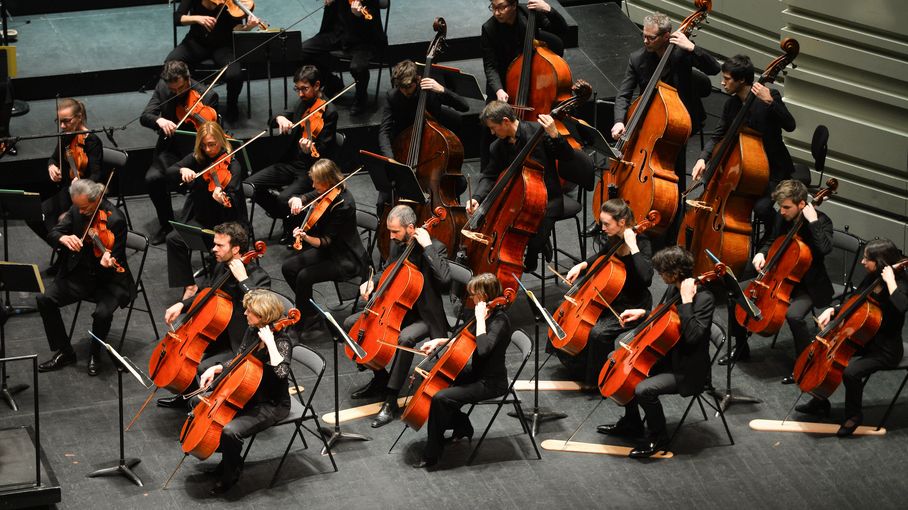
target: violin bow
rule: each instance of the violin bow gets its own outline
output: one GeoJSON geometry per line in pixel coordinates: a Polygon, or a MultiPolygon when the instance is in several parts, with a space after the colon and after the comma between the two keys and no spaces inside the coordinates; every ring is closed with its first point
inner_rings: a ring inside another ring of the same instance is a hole
{"type": "Polygon", "coordinates": [[[348,91],[355,87],[356,83],[355,81],[349,85],[339,92],[334,96],[327,100],[321,105],[317,108],[310,112],[289,128],[288,132],[302,124],[317,112],[326,108],[328,104],[330,104],[348,91]]]}
{"type": "Polygon", "coordinates": [[[265,134],[266,134],[267,130],[263,130],[252,138],[241,145],[237,148],[219,157],[215,162],[211,164],[206,168],[196,174],[196,178],[200,177],[211,170],[225,160],[243,149],[257,139],[265,134]]]}
{"type": "Polygon", "coordinates": [[[80,238],[80,242],[84,243],[85,239],[98,212],[101,204],[106,194],[115,171],[116,170],[112,169],[105,184],[94,210],[88,222],[85,230],[80,238]]]}
{"type": "MultiPolygon", "coordinates": [[[[307,209],[311,207],[329,193],[341,185],[346,181],[358,173],[363,170],[363,166],[361,166],[347,176],[336,184],[331,187],[323,193],[303,206],[298,214],[307,209]]],[[[293,214],[287,216],[289,219],[293,214]]]]}
{"type": "MultiPolygon", "coordinates": [[[[211,89],[215,86],[230,64],[227,64],[220,70],[211,83],[200,96],[198,100],[189,108],[188,108],[186,113],[180,121],[176,125],[175,129],[179,129],[186,120],[192,113],[195,108],[204,98],[211,89]]],[[[190,81],[188,90],[183,93],[188,93],[188,91],[192,89],[191,81],[190,81]]]]}

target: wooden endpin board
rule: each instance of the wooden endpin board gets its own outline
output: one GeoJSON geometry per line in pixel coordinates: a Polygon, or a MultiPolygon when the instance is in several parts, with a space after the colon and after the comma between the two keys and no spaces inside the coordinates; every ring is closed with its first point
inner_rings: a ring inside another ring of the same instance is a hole
{"type": "MultiPolygon", "coordinates": [[[[382,401],[374,403],[347,409],[340,410],[338,417],[339,423],[342,423],[362,418],[374,416],[378,414],[382,405],[382,401]]],[[[323,415],[322,419],[326,424],[335,425],[335,414],[333,411],[323,415]]],[[[398,400],[398,405],[403,407],[406,402],[408,397],[400,397],[398,400]]]]}
{"type": "MultiPolygon", "coordinates": [[[[758,431],[769,432],[794,432],[810,434],[815,434],[834,435],[839,428],[839,424],[809,422],[787,421],[783,422],[778,420],[755,419],[750,421],[749,425],[751,429],[758,431]]],[[[886,434],[886,428],[877,429],[871,426],[860,426],[854,431],[854,435],[859,435],[882,436],[886,434]]]]}
{"type": "MultiPolygon", "coordinates": [[[[569,381],[565,380],[561,381],[543,380],[539,380],[539,391],[585,391],[592,388],[580,383],[576,381],[569,381]]],[[[533,391],[535,387],[534,381],[528,380],[519,380],[515,382],[514,389],[517,391],[533,391]]]]}
{"type": "MultiPolygon", "coordinates": [[[[619,446],[604,444],[598,444],[572,441],[567,443],[561,440],[546,439],[539,444],[544,450],[555,451],[597,454],[609,455],[623,457],[628,457],[633,448],[624,446],[619,446]]],[[[674,457],[672,452],[658,452],[649,458],[660,459],[666,459],[674,457]]]]}

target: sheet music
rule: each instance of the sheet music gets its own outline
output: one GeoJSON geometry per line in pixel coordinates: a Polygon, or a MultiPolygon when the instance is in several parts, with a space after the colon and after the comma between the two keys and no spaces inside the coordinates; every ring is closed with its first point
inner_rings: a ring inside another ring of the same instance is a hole
{"type": "Polygon", "coordinates": [[[90,330],[88,332],[91,336],[93,338],[100,343],[130,372],[143,387],[148,388],[151,386],[144,381],[143,376],[151,382],[151,379],[138,371],[138,369],[132,361],[127,358],[122,356],[109,344],[105,342],[98,337],[90,330]]]}
{"type": "Polygon", "coordinates": [[[336,321],[330,313],[323,309],[315,302],[310,297],[310,302],[329,322],[340,334],[351,350],[353,350],[357,357],[361,359],[365,357],[367,354],[360,345],[351,339],[340,325],[336,321]]]}

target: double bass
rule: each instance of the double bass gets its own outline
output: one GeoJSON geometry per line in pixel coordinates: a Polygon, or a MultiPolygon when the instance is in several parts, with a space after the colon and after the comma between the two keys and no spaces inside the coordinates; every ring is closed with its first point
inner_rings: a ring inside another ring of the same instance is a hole
{"type": "MultiPolygon", "coordinates": [[[[785,320],[793,289],[810,267],[813,257],[809,247],[800,238],[797,233],[806,220],[800,212],[786,236],[777,238],[770,247],[766,257],[766,263],[755,279],[750,282],[744,292],[748,300],[761,312],[762,316],[759,320],[750,316],[740,305],[736,305],[735,312],[736,320],[750,332],[765,336],[771,336],[778,332],[785,320]]],[[[838,183],[837,179],[831,178],[827,182],[827,187],[817,192],[813,200],[813,207],[818,206],[837,191],[838,183]]]]}
{"type": "MultiPolygon", "coordinates": [[[[398,259],[384,271],[371,298],[366,304],[362,314],[350,329],[349,336],[361,346],[366,353],[364,357],[357,356],[349,345],[345,349],[346,356],[362,365],[376,370],[384,368],[393,358],[404,318],[421,294],[424,283],[424,278],[418,267],[408,260],[417,243],[415,238],[411,238],[398,259]]],[[[444,220],[447,213],[444,208],[438,207],[434,215],[421,226],[431,232],[444,220]]]]}
{"type": "MultiPolygon", "coordinates": [[[[651,370],[677,344],[681,337],[681,323],[677,308],[681,298],[680,294],[673,299],[658,306],[647,319],[618,341],[619,348],[612,352],[600,372],[598,386],[602,396],[611,399],[620,405],[625,405],[633,399],[636,386],[649,376],[651,370]]],[[[698,275],[696,279],[698,285],[703,285],[722,277],[726,271],[724,264],[716,264],[714,270],[698,275]]]]}
{"type": "MultiPolygon", "coordinates": [[[[886,288],[881,276],[879,276],[861,292],[850,297],[843,303],[838,314],[817,334],[813,342],[798,357],[794,366],[793,375],[802,392],[809,393],[820,398],[829,398],[842,381],[843,372],[853,355],[867,344],[877,333],[882,323],[882,313],[878,304],[871,294],[882,284],[884,293],[886,288]]],[[[892,266],[894,271],[898,272],[908,266],[908,258],[904,258],[892,266]]]]}
{"type": "MultiPolygon", "coordinates": [[[[468,329],[475,324],[475,318],[463,326],[446,344],[437,348],[430,353],[418,364],[413,373],[412,378],[419,376],[423,379],[414,393],[408,400],[404,410],[401,415],[400,420],[414,430],[419,430],[428,419],[432,398],[438,391],[450,387],[469,361],[476,349],[476,335],[468,329]],[[435,364],[427,371],[422,365],[435,358],[435,364]]],[[[506,289],[503,295],[490,301],[488,305],[489,313],[501,307],[508,306],[513,300],[515,293],[514,289],[506,289]]]]}
{"type": "MultiPolygon", "coordinates": [[[[455,134],[435,120],[426,110],[427,92],[420,87],[418,91],[417,107],[413,124],[395,138],[392,148],[395,159],[412,168],[421,187],[429,193],[425,205],[411,204],[419,221],[425,221],[433,216],[434,211],[440,207],[446,210],[445,218],[435,228],[433,236],[445,245],[449,254],[453,255],[460,243],[460,230],[466,221],[465,207],[459,203],[457,185],[463,178],[461,171],[464,154],[463,145],[455,134]]],[[[439,16],[432,24],[436,34],[427,51],[423,73],[419,80],[429,78],[433,61],[443,48],[447,29],[445,20],[439,16]]],[[[386,207],[376,234],[382,260],[387,259],[391,247],[386,222],[388,211],[386,207]]]]}
{"type": "MultiPolygon", "coordinates": [[[[671,55],[675,50],[675,44],[669,44],[643,92],[630,106],[626,123],[626,133],[618,140],[615,149],[622,154],[619,160],[612,161],[608,171],[604,172],[593,195],[593,214],[598,215],[602,202],[610,198],[609,191],[617,188],[617,195],[628,203],[636,217],[642,217],[652,209],[660,213],[660,223],[650,230],[655,234],[663,234],[672,222],[678,209],[678,179],[673,168],[679,152],[686,143],[691,133],[691,119],[675,88],[665,83],[661,79],[671,55]]],[[[678,30],[689,36],[707,16],[711,8],[711,0],[696,0],[697,10],[684,20],[678,30]]]]}
{"type": "MultiPolygon", "coordinates": [[[[523,272],[524,253],[529,240],[536,232],[545,212],[547,200],[547,193],[543,177],[544,167],[528,157],[545,134],[545,130],[540,127],[522,148],[508,168],[501,174],[487,196],[474,212],[462,229],[465,258],[474,274],[489,272],[496,275],[504,288],[517,290],[517,280],[523,272]]],[[[569,111],[586,101],[591,95],[591,86],[583,80],[578,80],[573,89],[574,95],[554,108],[550,114],[554,117],[569,111]]]]}
{"type": "MultiPolygon", "coordinates": [[[[577,355],[586,347],[590,331],[603,313],[610,308],[610,304],[623,289],[626,278],[626,269],[622,261],[613,257],[619,248],[625,244],[623,238],[612,242],[608,250],[591,264],[584,275],[576,281],[564,296],[564,300],[555,312],[553,318],[566,334],[562,339],[549,328],[549,339],[554,347],[571,355],[577,355]]],[[[658,211],[651,211],[644,220],[631,228],[635,234],[640,235],[659,221],[658,211]]]]}
{"type": "MultiPolygon", "coordinates": [[[[745,127],[745,121],[756,98],[751,90],[720,143],[716,146],[700,181],[685,192],[685,196],[698,185],[705,183],[705,189],[699,200],[687,200],[688,209],[685,214],[677,242],[693,254],[695,259],[694,272],[702,272],[712,264],[704,252],[708,248],[735,273],[742,273],[751,251],[752,226],[751,219],[754,203],[765,194],[769,178],[769,163],[763,147],[761,135],[745,127]]],[[[787,38],[780,43],[785,54],[773,60],[758,79],[759,84],[774,82],[777,75],[798,55],[799,45],[795,39],[787,38]]]]}

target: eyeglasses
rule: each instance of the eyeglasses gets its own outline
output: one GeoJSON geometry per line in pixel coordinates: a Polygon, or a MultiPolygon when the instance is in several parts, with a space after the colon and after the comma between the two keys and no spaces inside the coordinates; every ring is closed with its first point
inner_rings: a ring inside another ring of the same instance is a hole
{"type": "Polygon", "coordinates": [[[58,118],[54,119],[55,123],[62,124],[69,124],[75,120],[74,116],[69,118],[58,118]]]}
{"type": "Polygon", "coordinates": [[[311,86],[306,86],[300,87],[294,86],[292,89],[298,93],[303,92],[301,93],[305,93],[314,88],[311,86]]]}
{"type": "Polygon", "coordinates": [[[496,13],[500,13],[504,12],[514,6],[513,2],[502,5],[494,5],[490,3],[488,6],[489,11],[496,13]]]}
{"type": "Polygon", "coordinates": [[[643,37],[645,41],[653,41],[659,38],[665,34],[666,33],[661,32],[654,35],[652,35],[652,36],[644,34],[643,37]]]}

